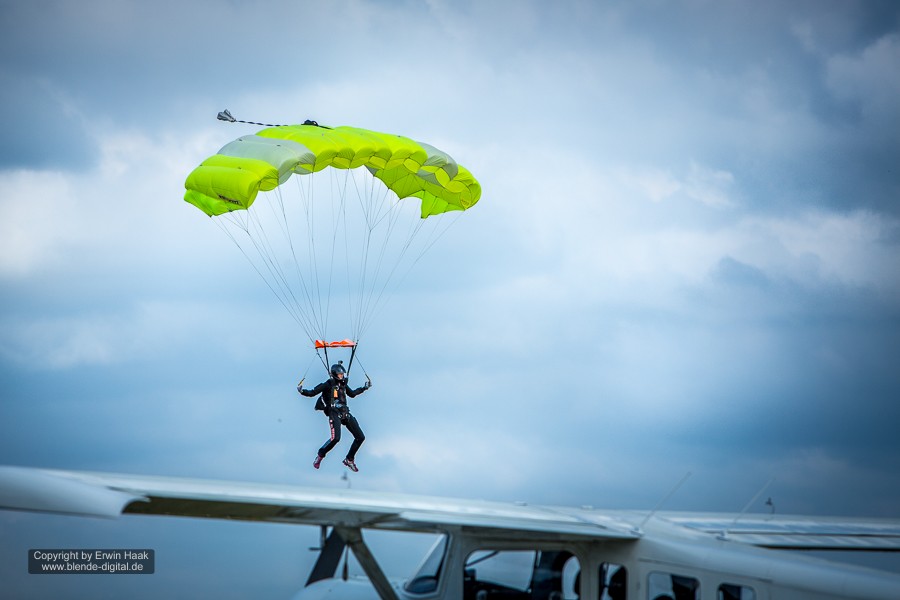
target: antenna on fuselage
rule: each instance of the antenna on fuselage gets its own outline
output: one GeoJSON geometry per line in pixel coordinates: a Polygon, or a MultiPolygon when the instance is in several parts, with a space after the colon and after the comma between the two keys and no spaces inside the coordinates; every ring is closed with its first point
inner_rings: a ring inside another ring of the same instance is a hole
{"type": "Polygon", "coordinates": [[[648,515],[644,519],[639,526],[632,529],[633,532],[639,535],[643,535],[643,528],[646,524],[658,511],[677,491],[687,480],[692,474],[689,470],[683,477],[662,500],[660,500],[648,515]]]}
{"type": "MultiPolygon", "coordinates": [[[[717,536],[719,540],[724,540],[728,539],[728,533],[740,519],[775,480],[775,477],[772,477],[757,493],[745,506],[742,511],[738,514],[732,522],[722,533],[717,536]]],[[[770,497],[768,504],[772,504],[770,497]]],[[[772,505],[773,509],[774,513],[774,505],[772,505]]]]}

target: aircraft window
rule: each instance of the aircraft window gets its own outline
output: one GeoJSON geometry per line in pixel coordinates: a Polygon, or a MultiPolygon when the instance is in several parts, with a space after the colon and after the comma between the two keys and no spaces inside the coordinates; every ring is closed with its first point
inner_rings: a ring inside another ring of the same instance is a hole
{"type": "Polygon", "coordinates": [[[753,588],[732,584],[721,584],[718,589],[717,598],[719,600],[756,600],[756,595],[753,588]]]}
{"type": "Polygon", "coordinates": [[[699,600],[699,581],[694,578],[672,574],[657,572],[652,572],[648,578],[648,597],[652,600],[699,600]]]}
{"type": "Polygon", "coordinates": [[[471,554],[466,561],[464,584],[464,600],[575,600],[579,598],[577,589],[580,567],[577,558],[569,552],[513,551],[478,551],[471,554]]]}
{"type": "Polygon", "coordinates": [[[408,580],[404,586],[405,591],[415,594],[425,594],[437,591],[439,580],[446,552],[447,542],[447,536],[441,536],[434,544],[414,576],[408,580]]]}
{"type": "Polygon", "coordinates": [[[627,592],[627,572],[624,566],[610,563],[602,563],[600,569],[600,573],[601,589],[600,600],[625,600],[627,592]]]}
{"type": "Polygon", "coordinates": [[[577,600],[580,596],[580,563],[576,557],[572,556],[564,564],[562,572],[562,595],[559,597],[565,600],[577,600]]]}

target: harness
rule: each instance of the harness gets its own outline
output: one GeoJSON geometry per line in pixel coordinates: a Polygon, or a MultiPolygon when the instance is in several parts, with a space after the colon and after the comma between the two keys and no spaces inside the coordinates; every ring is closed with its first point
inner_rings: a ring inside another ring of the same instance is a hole
{"type": "Polygon", "coordinates": [[[336,381],[331,391],[331,409],[342,421],[346,420],[349,415],[349,409],[346,398],[346,390],[342,390],[342,385],[336,381]]]}
{"type": "Polygon", "coordinates": [[[346,392],[343,394],[341,394],[341,386],[339,382],[338,384],[333,387],[332,392],[332,408],[338,410],[342,411],[347,410],[346,396],[346,392]]]}

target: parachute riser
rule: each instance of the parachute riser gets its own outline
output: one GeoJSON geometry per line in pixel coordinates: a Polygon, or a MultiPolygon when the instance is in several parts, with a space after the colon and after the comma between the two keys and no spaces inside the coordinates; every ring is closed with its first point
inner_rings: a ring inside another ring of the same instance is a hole
{"type": "MultiPolygon", "coordinates": [[[[349,380],[349,375],[351,367],[352,367],[358,345],[358,343],[352,348],[350,362],[347,369],[347,376],[349,380]]],[[[360,367],[363,371],[366,378],[369,385],[371,388],[372,382],[370,377],[360,362],[360,367]]]]}
{"type": "Polygon", "coordinates": [[[352,367],[356,352],[357,348],[357,345],[354,345],[351,351],[351,354],[349,363],[347,369],[347,377],[349,378],[350,371],[352,367]]]}
{"type": "Polygon", "coordinates": [[[330,370],[328,362],[327,347],[324,347],[325,355],[324,360],[317,347],[316,349],[316,354],[322,363],[325,370],[330,376],[330,370]]]}

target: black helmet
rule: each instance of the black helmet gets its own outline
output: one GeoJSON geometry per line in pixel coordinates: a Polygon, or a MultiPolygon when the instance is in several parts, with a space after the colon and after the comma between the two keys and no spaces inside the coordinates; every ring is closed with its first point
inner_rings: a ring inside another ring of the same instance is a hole
{"type": "MultiPolygon", "coordinates": [[[[346,372],[342,364],[342,361],[339,362],[331,366],[330,371],[332,378],[337,379],[339,374],[345,376],[346,372]]],[[[340,378],[343,379],[343,377],[340,378]]]]}

